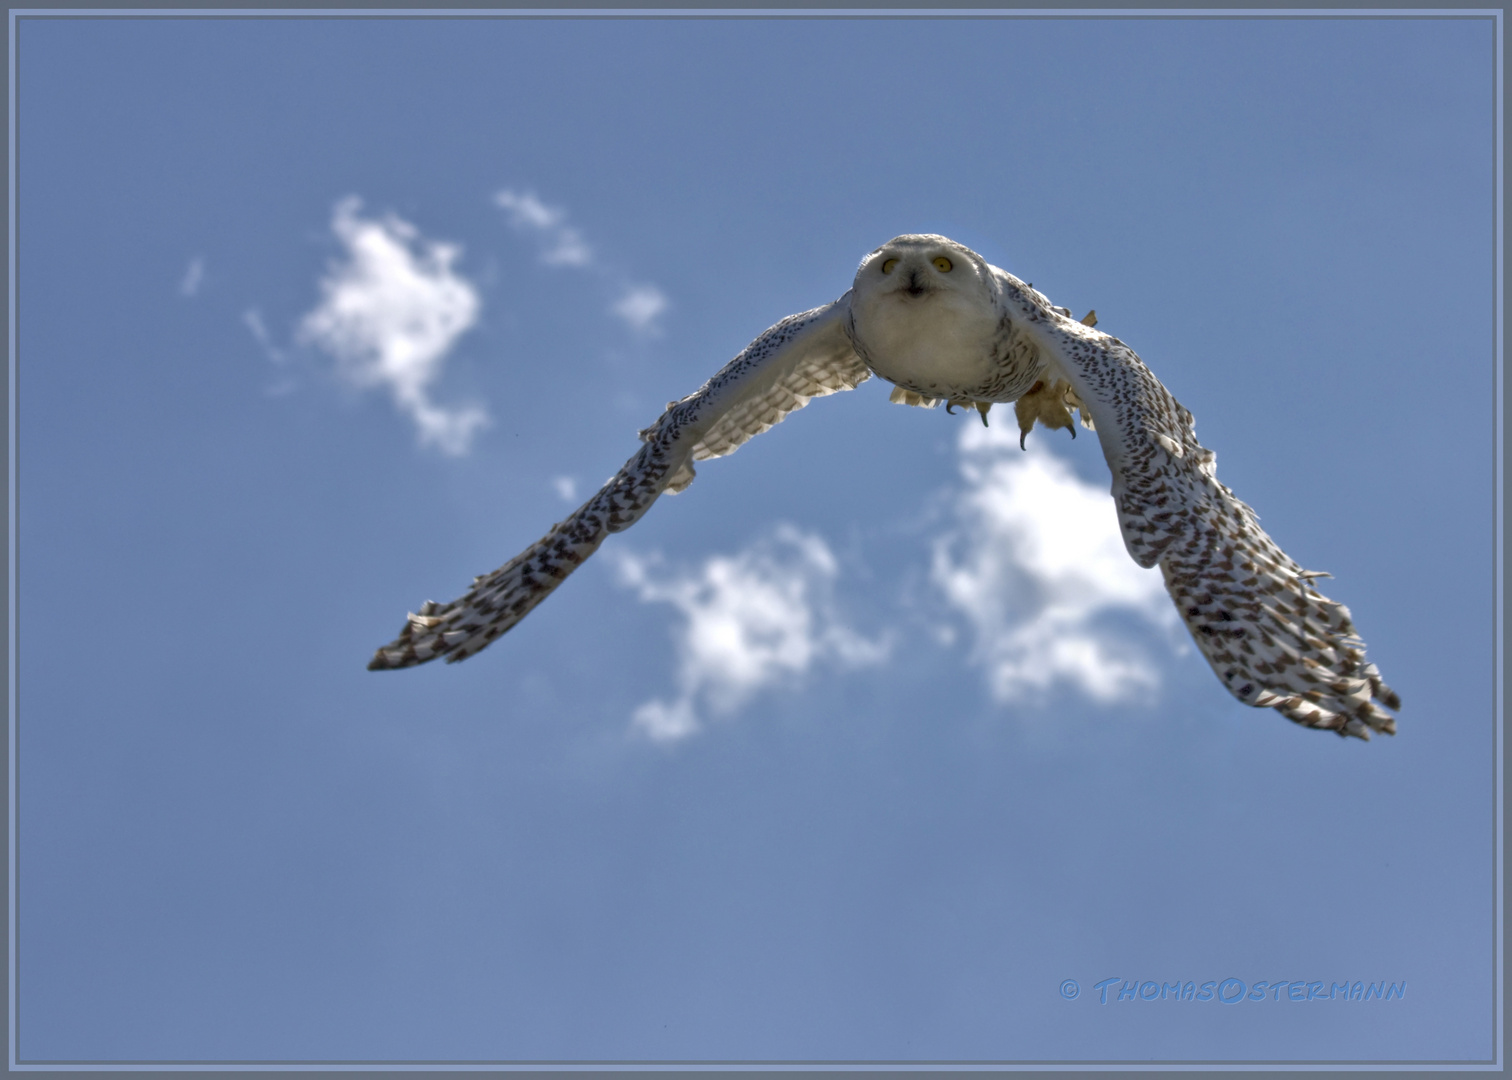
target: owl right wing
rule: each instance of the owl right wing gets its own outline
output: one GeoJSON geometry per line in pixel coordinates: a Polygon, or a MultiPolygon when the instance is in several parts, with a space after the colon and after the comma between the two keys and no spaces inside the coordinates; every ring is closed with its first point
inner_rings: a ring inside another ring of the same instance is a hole
{"type": "Polygon", "coordinates": [[[694,480],[694,461],[727,455],[817,397],[856,387],[871,374],[856,354],[846,331],[850,293],[831,304],[785,318],[764,332],[691,396],[670,404],[657,422],[639,433],[643,446],[595,495],[529,548],[492,573],[477,577],[467,594],[444,605],[429,601],[407,620],[397,639],[378,649],[367,667],[377,670],[414,666],[444,655],[449,663],[467,659],[514,626],[598,548],[608,534],[621,531],[638,521],[662,492],[679,493],[694,480]]]}
{"type": "MultiPolygon", "coordinates": [[[[1160,566],[1167,589],[1200,650],[1233,696],[1248,705],[1273,708],[1297,724],[1367,739],[1371,731],[1395,734],[1395,718],[1382,708],[1400,709],[1400,701],[1367,658],[1347,608],[1321,594],[1311,583],[1322,574],[1302,570],[1260,526],[1256,513],[1216,478],[1214,454],[1197,441],[1193,418],[1126,344],[1035,303],[1036,336],[1050,346],[1054,359],[1093,421],[1113,477],[1112,490],[1127,551],[1141,567],[1160,566]]],[[[999,270],[1009,287],[1022,289],[1014,278],[999,270]]]]}

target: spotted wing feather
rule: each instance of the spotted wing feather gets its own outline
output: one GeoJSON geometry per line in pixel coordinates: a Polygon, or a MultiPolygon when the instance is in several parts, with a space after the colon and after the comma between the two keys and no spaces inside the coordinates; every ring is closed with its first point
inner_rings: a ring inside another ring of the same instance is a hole
{"type": "Polygon", "coordinates": [[[1113,478],[1113,494],[1126,547],[1140,566],[1160,566],[1168,591],[1206,659],[1231,693],[1247,705],[1273,708],[1298,724],[1367,739],[1371,731],[1395,734],[1395,720],[1384,708],[1397,710],[1401,703],[1366,657],[1347,608],[1321,594],[1312,584],[1321,574],[1305,571],[1281,550],[1259,525],[1256,513],[1215,477],[1215,456],[1196,440],[1193,419],[1127,345],[1041,308],[1041,334],[1081,400],[1090,408],[1113,478]]]}
{"type": "Polygon", "coordinates": [[[788,318],[771,328],[705,386],[700,395],[722,380],[740,384],[740,393],[730,399],[694,445],[691,456],[695,461],[728,455],[751,438],[766,431],[814,398],[854,388],[870,377],[870,371],[856,354],[844,329],[843,315],[849,292],[836,303],[788,318]]]}
{"type": "Polygon", "coordinates": [[[643,446],[596,494],[533,545],[494,572],[478,577],[465,595],[445,605],[429,601],[408,618],[397,639],[375,651],[369,670],[409,667],[444,655],[450,663],[466,659],[512,628],[594,552],[608,535],[631,527],[664,491],[681,492],[694,478],[693,461],[725,455],[817,397],[856,386],[871,374],[853,352],[844,329],[847,296],[831,304],[786,318],[761,335],[694,394],[671,404],[655,424],[640,433],[643,446]]]}

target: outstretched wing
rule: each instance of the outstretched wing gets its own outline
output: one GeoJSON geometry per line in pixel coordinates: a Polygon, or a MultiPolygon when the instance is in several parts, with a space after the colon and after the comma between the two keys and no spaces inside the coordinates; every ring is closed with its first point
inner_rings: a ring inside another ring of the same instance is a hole
{"type": "Polygon", "coordinates": [[[694,480],[694,461],[726,455],[817,397],[858,386],[871,374],[855,353],[845,330],[850,293],[831,304],[784,319],[766,331],[692,395],[670,404],[657,422],[640,433],[642,448],[590,499],[529,548],[494,572],[477,577],[467,595],[441,606],[430,600],[409,618],[396,640],[378,649],[367,667],[378,670],[411,666],[445,655],[450,663],[470,657],[515,625],[599,547],[607,535],[634,525],[663,491],[678,493],[694,480]]]}
{"type": "Polygon", "coordinates": [[[1274,708],[1298,724],[1368,739],[1371,730],[1395,734],[1395,718],[1378,706],[1399,710],[1400,702],[1368,660],[1347,608],[1317,592],[1312,583],[1320,574],[1303,570],[1260,527],[1255,512],[1215,478],[1214,454],[1198,443],[1192,418],[1126,344],[1036,304],[1041,316],[1035,329],[1092,418],[1113,477],[1112,490],[1126,547],[1141,567],[1159,564],[1169,592],[1203,654],[1232,694],[1247,705],[1274,708]]]}

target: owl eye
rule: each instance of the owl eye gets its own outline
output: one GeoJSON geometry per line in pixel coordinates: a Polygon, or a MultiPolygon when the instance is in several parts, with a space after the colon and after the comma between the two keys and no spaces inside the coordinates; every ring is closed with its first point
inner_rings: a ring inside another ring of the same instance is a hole
{"type": "Polygon", "coordinates": [[[949,259],[942,256],[934,258],[933,265],[942,273],[950,272],[953,265],[949,259]]]}
{"type": "Polygon", "coordinates": [[[882,265],[881,269],[883,274],[890,274],[897,264],[899,259],[895,258],[888,258],[882,265]]]}

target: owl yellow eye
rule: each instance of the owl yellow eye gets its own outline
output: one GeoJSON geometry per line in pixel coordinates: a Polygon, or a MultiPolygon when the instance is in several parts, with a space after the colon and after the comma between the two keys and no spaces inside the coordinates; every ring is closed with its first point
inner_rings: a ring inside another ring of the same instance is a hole
{"type": "Polygon", "coordinates": [[[942,256],[934,259],[933,264],[937,269],[943,273],[952,271],[952,264],[950,260],[942,256]]]}
{"type": "Polygon", "coordinates": [[[883,262],[881,269],[883,274],[890,274],[897,264],[899,259],[891,258],[883,262]]]}

